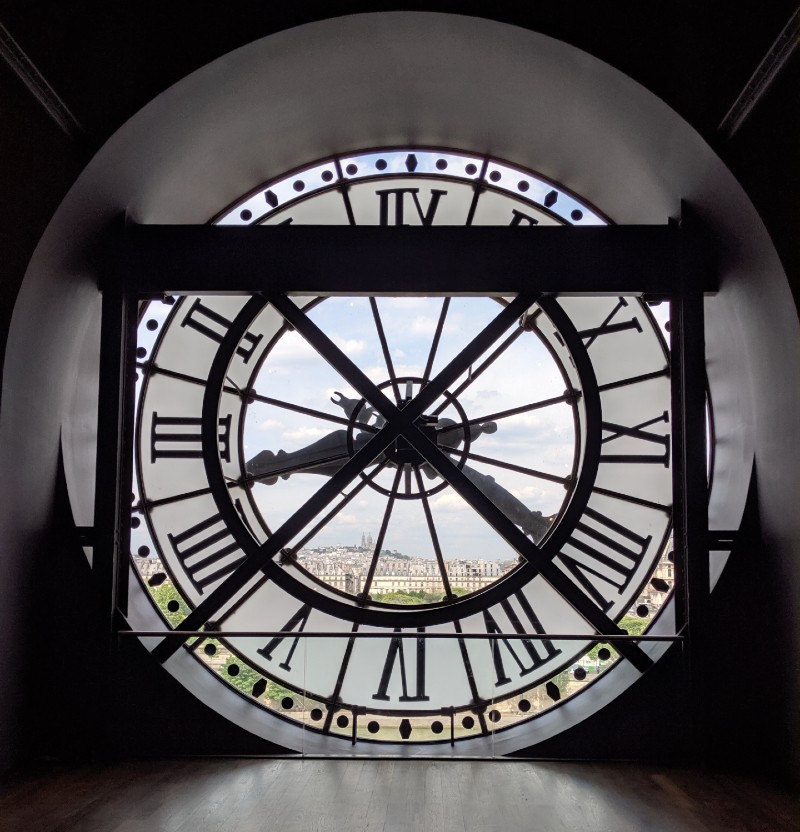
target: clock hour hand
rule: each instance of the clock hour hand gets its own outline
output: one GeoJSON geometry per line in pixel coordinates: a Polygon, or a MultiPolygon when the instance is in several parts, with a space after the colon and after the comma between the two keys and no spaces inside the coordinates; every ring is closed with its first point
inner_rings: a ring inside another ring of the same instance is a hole
{"type": "Polygon", "coordinates": [[[539,542],[551,525],[551,521],[543,516],[541,512],[528,509],[524,503],[495,481],[493,477],[479,472],[465,464],[462,471],[507,517],[533,539],[535,543],[539,542]]]}

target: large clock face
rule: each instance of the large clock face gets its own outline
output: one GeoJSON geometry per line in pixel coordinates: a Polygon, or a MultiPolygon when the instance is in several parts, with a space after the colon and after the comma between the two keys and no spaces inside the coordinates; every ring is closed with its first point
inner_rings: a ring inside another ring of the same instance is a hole
{"type": "MultiPolygon", "coordinates": [[[[653,661],[644,646],[630,641],[606,648],[601,634],[640,633],[657,617],[673,583],[669,551],[672,495],[669,352],[652,311],[637,297],[561,297],[553,293],[488,297],[407,297],[398,286],[373,296],[186,296],[148,305],[140,323],[132,560],[166,626],[209,631],[209,635],[166,639],[152,652],[182,679],[200,670],[218,683],[192,689],[225,713],[246,709],[242,724],[297,747],[332,751],[346,743],[377,752],[415,745],[471,752],[485,739],[547,716],[579,694],[586,697],[615,664],[641,674],[653,661]]],[[[216,218],[219,224],[497,224],[526,226],[605,223],[597,209],[527,171],[481,157],[416,149],[373,152],[326,160],[266,184],[216,218]]]]}

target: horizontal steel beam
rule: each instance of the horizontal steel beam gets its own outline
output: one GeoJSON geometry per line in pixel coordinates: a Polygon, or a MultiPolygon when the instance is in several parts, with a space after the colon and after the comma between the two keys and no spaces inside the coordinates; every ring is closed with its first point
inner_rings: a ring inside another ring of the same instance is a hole
{"type": "Polygon", "coordinates": [[[273,226],[244,227],[139,225],[128,224],[123,236],[121,272],[127,290],[142,297],[159,297],[165,294],[283,292],[294,294],[412,294],[501,295],[531,290],[567,294],[679,296],[688,291],[716,292],[710,270],[705,267],[697,238],[675,226],[540,227],[536,228],[479,227],[273,226]]]}

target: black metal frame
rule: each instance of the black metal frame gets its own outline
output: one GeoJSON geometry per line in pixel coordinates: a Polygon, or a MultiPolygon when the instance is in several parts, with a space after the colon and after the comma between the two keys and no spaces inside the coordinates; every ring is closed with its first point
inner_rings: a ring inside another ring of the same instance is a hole
{"type": "MultiPolygon", "coordinates": [[[[110,613],[125,609],[129,528],[129,495],[134,366],[135,312],[138,300],[176,292],[268,293],[254,297],[230,327],[215,360],[203,405],[203,441],[211,491],[228,494],[216,461],[215,409],[229,359],[254,316],[268,301],[328,359],[371,405],[380,408],[389,421],[321,490],[320,503],[334,497],[380,451],[402,433],[491,524],[568,598],[594,627],[642,671],[652,664],[637,642],[683,637],[625,637],[612,621],[574,596],[575,588],[504,515],[414,423],[434,394],[445,389],[450,377],[433,379],[429,395],[416,398],[414,407],[400,409],[361,373],[283,293],[394,295],[399,284],[407,294],[520,295],[500,314],[496,331],[478,344],[476,355],[537,299],[558,318],[558,307],[531,287],[563,294],[644,294],[670,298],[673,310],[672,351],[674,502],[677,620],[698,642],[703,636],[708,594],[705,428],[705,387],[702,295],[717,288],[703,267],[698,241],[677,227],[540,228],[534,235],[503,228],[414,228],[282,227],[132,226],[125,228],[118,282],[110,281],[104,288],[97,482],[95,570],[101,585],[111,591],[110,613]]],[[[288,528],[259,548],[247,534],[238,541],[248,556],[228,597],[271,560],[292,536],[288,528]]],[[[213,592],[154,652],[163,662],[188,638],[199,634],[218,604],[213,592]]],[[[489,602],[484,594],[464,603],[463,616],[489,602]]],[[[453,379],[470,363],[468,355],[450,369],[453,379]]],[[[416,609],[414,625],[424,625],[425,611],[416,609]]],[[[693,683],[700,688],[694,660],[689,660],[693,683]]],[[[567,332],[572,326],[566,320],[556,323],[567,332]]],[[[239,517],[231,517],[227,526],[237,528],[239,517]]],[[[111,618],[111,633],[122,623],[111,618]]],[[[362,617],[355,620],[353,638],[362,617]]]]}

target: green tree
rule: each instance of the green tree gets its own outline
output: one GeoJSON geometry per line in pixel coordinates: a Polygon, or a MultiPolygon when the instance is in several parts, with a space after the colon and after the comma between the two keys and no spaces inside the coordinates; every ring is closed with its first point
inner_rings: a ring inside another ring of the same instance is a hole
{"type": "MultiPolygon", "coordinates": [[[[646,629],[650,622],[648,618],[641,618],[633,616],[625,616],[620,621],[618,625],[630,635],[639,635],[646,629]]],[[[618,653],[613,646],[601,643],[594,646],[586,655],[594,661],[599,661],[598,652],[605,647],[611,652],[611,660],[618,658],[618,653]]]]}
{"type": "Polygon", "coordinates": [[[156,587],[149,587],[151,593],[155,602],[170,624],[174,629],[181,622],[190,611],[188,606],[172,582],[168,580],[156,587]]]}
{"type": "MultiPolygon", "coordinates": [[[[230,655],[223,666],[219,670],[220,674],[231,684],[247,695],[251,697],[254,684],[263,678],[261,674],[243,662],[235,656],[230,655]],[[232,675],[229,669],[234,665],[239,671],[232,675]]],[[[267,686],[264,697],[276,703],[287,697],[294,699],[296,704],[298,696],[295,692],[267,678],[267,686]]]]}

